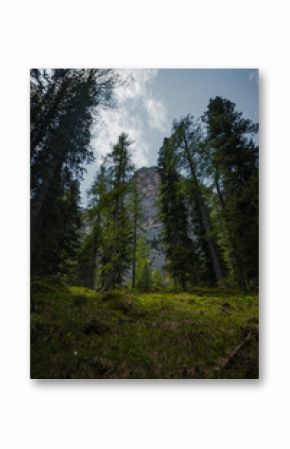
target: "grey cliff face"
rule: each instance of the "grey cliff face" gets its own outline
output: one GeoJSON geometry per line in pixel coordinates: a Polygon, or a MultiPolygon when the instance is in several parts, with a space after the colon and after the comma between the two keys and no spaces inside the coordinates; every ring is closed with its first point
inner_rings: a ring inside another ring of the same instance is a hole
{"type": "Polygon", "coordinates": [[[156,203],[159,194],[160,184],[160,179],[157,167],[152,167],[143,167],[136,171],[137,182],[141,200],[141,204],[143,219],[142,227],[144,231],[144,235],[149,246],[150,252],[149,259],[150,257],[151,265],[153,270],[162,270],[165,263],[164,251],[163,253],[161,242],[161,234],[162,226],[158,217],[158,209],[156,203]]]}

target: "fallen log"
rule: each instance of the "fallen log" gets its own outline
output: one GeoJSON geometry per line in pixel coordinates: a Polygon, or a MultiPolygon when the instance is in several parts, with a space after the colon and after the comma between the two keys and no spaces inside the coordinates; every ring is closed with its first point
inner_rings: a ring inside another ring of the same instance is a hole
{"type": "Polygon", "coordinates": [[[247,335],[245,337],[230,353],[227,357],[224,357],[220,358],[216,365],[212,368],[204,370],[205,377],[211,377],[211,375],[215,374],[223,369],[227,367],[227,366],[234,358],[240,351],[254,336],[253,332],[249,331],[247,335]]]}

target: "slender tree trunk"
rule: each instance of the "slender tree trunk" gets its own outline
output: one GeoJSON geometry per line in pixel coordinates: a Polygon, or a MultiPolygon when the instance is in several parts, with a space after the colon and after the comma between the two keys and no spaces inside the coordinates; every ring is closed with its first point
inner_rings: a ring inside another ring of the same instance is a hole
{"type": "Polygon", "coordinates": [[[219,259],[215,242],[211,235],[211,225],[208,213],[200,188],[198,180],[196,175],[193,161],[191,157],[188,145],[186,136],[184,131],[185,155],[187,160],[190,167],[194,188],[196,192],[197,202],[198,208],[200,212],[203,226],[207,241],[209,249],[217,282],[221,282],[223,275],[219,259]]]}
{"type": "Polygon", "coordinates": [[[197,189],[197,193],[198,203],[201,215],[203,225],[209,249],[211,256],[215,274],[216,278],[218,282],[223,278],[223,275],[218,256],[215,242],[211,236],[211,226],[207,210],[202,196],[199,190],[199,186],[195,184],[195,188],[197,189]]]}
{"type": "MultiPolygon", "coordinates": [[[[96,271],[96,261],[98,250],[98,229],[94,229],[92,251],[91,264],[89,268],[90,272],[89,273],[89,284],[90,284],[89,288],[94,289],[96,288],[96,281],[95,277],[96,271]]],[[[99,220],[99,218],[97,215],[97,220],[99,220]]]]}
{"type": "Polygon", "coordinates": [[[136,254],[137,236],[137,214],[135,210],[134,222],[134,226],[133,243],[133,248],[132,267],[132,288],[135,288],[136,269],[136,254]]]}
{"type": "Polygon", "coordinates": [[[225,207],[225,204],[224,199],[222,193],[220,189],[219,183],[217,177],[215,177],[215,185],[218,195],[219,199],[222,209],[226,208],[225,207]]]}

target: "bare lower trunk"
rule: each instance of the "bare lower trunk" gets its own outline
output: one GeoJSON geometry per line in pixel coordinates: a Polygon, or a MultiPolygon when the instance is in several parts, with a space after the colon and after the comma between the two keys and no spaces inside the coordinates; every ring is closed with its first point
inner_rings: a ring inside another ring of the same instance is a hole
{"type": "Polygon", "coordinates": [[[133,248],[132,267],[132,288],[135,288],[135,286],[136,280],[135,282],[136,274],[136,253],[137,235],[137,218],[135,213],[134,222],[134,229],[133,244],[133,248]]]}
{"type": "Polygon", "coordinates": [[[207,211],[202,197],[199,191],[197,191],[199,207],[201,214],[202,221],[205,232],[208,245],[211,257],[216,278],[218,282],[223,278],[223,275],[218,256],[215,242],[211,236],[210,234],[211,232],[211,226],[207,211]]]}

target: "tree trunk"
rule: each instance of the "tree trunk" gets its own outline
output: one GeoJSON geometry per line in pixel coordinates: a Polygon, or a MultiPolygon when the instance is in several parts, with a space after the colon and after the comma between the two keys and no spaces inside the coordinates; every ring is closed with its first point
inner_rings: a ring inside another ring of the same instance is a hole
{"type": "Polygon", "coordinates": [[[227,367],[233,360],[236,356],[244,347],[251,339],[255,338],[256,334],[252,331],[250,330],[242,341],[232,350],[228,356],[221,358],[220,359],[217,364],[213,368],[205,370],[204,374],[205,374],[208,379],[223,369],[227,368],[227,367]]]}
{"type": "Polygon", "coordinates": [[[136,268],[136,254],[137,236],[137,214],[135,211],[134,222],[134,227],[133,244],[133,248],[132,267],[132,288],[135,288],[136,268]]]}
{"type": "Polygon", "coordinates": [[[211,225],[208,213],[200,188],[198,180],[195,172],[195,168],[190,153],[185,133],[184,131],[185,156],[187,160],[190,167],[194,188],[196,192],[197,202],[198,208],[200,212],[203,226],[211,257],[216,278],[217,282],[221,282],[223,275],[218,256],[215,242],[211,235],[211,225]]]}
{"type": "MultiPolygon", "coordinates": [[[[89,284],[90,284],[89,288],[94,289],[96,288],[96,281],[95,277],[96,265],[96,261],[98,250],[98,229],[95,228],[93,231],[93,241],[91,259],[91,263],[89,269],[89,284]]],[[[97,216],[96,220],[99,220],[99,217],[97,216]]]]}
{"type": "Polygon", "coordinates": [[[201,194],[199,191],[199,186],[196,186],[197,190],[197,195],[198,199],[199,207],[201,214],[202,221],[204,228],[209,249],[211,256],[215,274],[216,278],[219,283],[223,277],[222,270],[220,264],[217,252],[216,245],[213,239],[210,234],[211,232],[211,226],[208,214],[201,194]]]}

